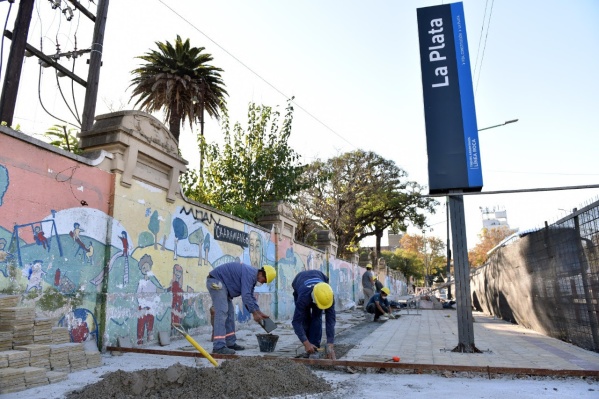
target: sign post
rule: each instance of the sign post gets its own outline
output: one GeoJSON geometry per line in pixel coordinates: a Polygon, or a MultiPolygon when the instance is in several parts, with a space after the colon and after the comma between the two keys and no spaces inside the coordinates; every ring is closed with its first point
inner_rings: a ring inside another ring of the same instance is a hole
{"type": "Polygon", "coordinates": [[[479,352],[475,346],[470,291],[470,282],[463,197],[462,193],[480,191],[483,185],[474,98],[463,6],[461,2],[417,9],[424,107],[427,141],[429,188],[431,194],[448,194],[453,245],[458,323],[458,345],[453,351],[470,353],[479,352]]]}

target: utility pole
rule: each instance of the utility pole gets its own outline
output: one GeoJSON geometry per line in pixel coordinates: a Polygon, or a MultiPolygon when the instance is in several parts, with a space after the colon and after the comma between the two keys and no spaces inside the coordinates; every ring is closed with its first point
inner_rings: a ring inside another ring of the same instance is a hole
{"type": "Polygon", "coordinates": [[[0,101],[0,121],[5,122],[8,126],[12,126],[18,90],[27,40],[32,14],[34,4],[34,0],[20,0],[18,12],[15,22],[9,56],[7,63],[4,83],[0,101]]]}
{"type": "Polygon", "coordinates": [[[94,122],[100,73],[100,68],[102,64],[103,42],[106,23],[109,0],[99,0],[97,10],[91,49],[87,85],[83,109],[81,133],[91,130],[94,122]]]}

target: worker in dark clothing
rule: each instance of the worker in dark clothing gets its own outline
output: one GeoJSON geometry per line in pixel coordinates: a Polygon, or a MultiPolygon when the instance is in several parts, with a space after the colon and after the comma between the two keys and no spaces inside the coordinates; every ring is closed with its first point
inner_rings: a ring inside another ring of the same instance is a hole
{"type": "Polygon", "coordinates": [[[292,324],[294,331],[299,339],[303,344],[308,355],[316,352],[320,347],[322,336],[322,314],[324,309],[325,315],[327,346],[326,357],[330,359],[335,359],[334,344],[336,317],[334,305],[334,295],[331,286],[328,284],[329,280],[323,273],[317,270],[307,270],[297,274],[292,283],[293,293],[295,308],[292,324]]]}
{"type": "Polygon", "coordinates": [[[251,266],[236,262],[232,262],[218,266],[208,274],[206,285],[211,297],[214,310],[214,326],[213,353],[220,354],[235,354],[235,350],[244,350],[244,347],[236,343],[234,311],[232,299],[241,295],[243,304],[253,316],[254,320],[258,323],[269,316],[261,312],[254,296],[254,288],[257,283],[270,283],[276,278],[276,271],[273,266],[265,265],[259,270],[251,266]]]}
{"type": "Polygon", "coordinates": [[[379,320],[379,317],[382,320],[386,320],[389,318],[393,319],[395,318],[391,312],[391,308],[389,302],[387,298],[390,293],[389,287],[382,287],[381,292],[376,294],[372,297],[367,305],[366,309],[368,313],[374,314],[374,320],[375,322],[379,320]]]}

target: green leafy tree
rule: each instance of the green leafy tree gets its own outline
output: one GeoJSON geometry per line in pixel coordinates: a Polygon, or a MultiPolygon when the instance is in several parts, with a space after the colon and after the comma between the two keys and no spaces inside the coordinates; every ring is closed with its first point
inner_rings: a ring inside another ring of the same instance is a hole
{"type": "Polygon", "coordinates": [[[356,251],[361,240],[373,234],[376,238],[376,254],[380,254],[380,241],[386,228],[395,226],[405,230],[410,223],[420,227],[425,225],[426,220],[424,212],[434,213],[435,200],[420,196],[421,187],[416,183],[407,180],[407,173],[392,162],[374,153],[357,150],[333,158],[325,162],[318,160],[309,165],[304,178],[311,182],[310,187],[298,196],[298,201],[311,215],[334,233],[342,254],[347,255],[356,251]]]}
{"type": "Polygon", "coordinates": [[[79,146],[79,140],[77,137],[78,130],[74,128],[67,128],[67,126],[55,124],[48,129],[43,135],[49,140],[49,144],[78,155],[82,154],[82,151],[79,146]]]}
{"type": "Polygon", "coordinates": [[[170,42],[154,42],[159,50],[152,50],[137,58],[146,62],[132,71],[133,77],[131,85],[133,89],[132,97],[139,97],[135,105],[148,112],[153,112],[163,110],[171,132],[178,142],[181,124],[188,119],[191,127],[194,122],[200,122],[202,136],[204,132],[204,113],[219,120],[220,113],[225,107],[225,98],[228,94],[221,76],[222,69],[208,64],[213,61],[212,55],[204,52],[205,47],[191,47],[189,39],[183,41],[178,34],[173,46],[170,42]]]}
{"type": "Polygon", "coordinates": [[[260,204],[269,201],[292,201],[295,194],[308,185],[301,178],[304,167],[299,162],[300,156],[289,146],[288,141],[292,130],[293,108],[289,102],[282,120],[279,112],[268,106],[259,106],[250,102],[248,113],[248,120],[246,129],[238,122],[231,129],[226,111],[222,122],[224,143],[222,147],[217,144],[207,144],[199,137],[199,145],[206,149],[206,166],[204,179],[193,169],[181,178],[184,193],[188,198],[211,206],[252,222],[256,222],[260,212],[260,204]]]}
{"type": "Polygon", "coordinates": [[[417,253],[410,252],[400,248],[399,248],[394,251],[381,251],[381,257],[385,259],[387,265],[390,269],[400,271],[405,277],[413,277],[416,282],[420,282],[424,281],[424,276],[423,272],[424,268],[422,259],[418,257],[417,253]]]}
{"type": "Polygon", "coordinates": [[[419,265],[422,269],[421,275],[426,279],[425,282],[430,286],[435,276],[439,276],[445,271],[446,267],[445,244],[440,238],[434,236],[416,235],[405,234],[400,241],[400,247],[403,255],[417,258],[419,261],[419,265]]]}

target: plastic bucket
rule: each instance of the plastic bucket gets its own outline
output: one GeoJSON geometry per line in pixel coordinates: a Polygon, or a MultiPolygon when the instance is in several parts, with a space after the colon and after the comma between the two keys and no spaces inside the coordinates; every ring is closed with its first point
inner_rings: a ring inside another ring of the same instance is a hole
{"type": "Polygon", "coordinates": [[[278,335],[270,334],[256,334],[259,346],[261,352],[273,352],[276,346],[277,340],[278,342],[279,337],[278,335]]]}

